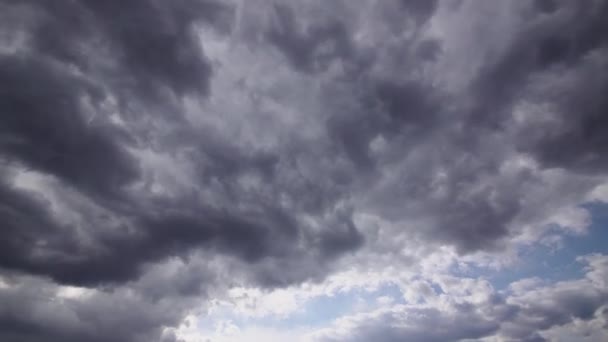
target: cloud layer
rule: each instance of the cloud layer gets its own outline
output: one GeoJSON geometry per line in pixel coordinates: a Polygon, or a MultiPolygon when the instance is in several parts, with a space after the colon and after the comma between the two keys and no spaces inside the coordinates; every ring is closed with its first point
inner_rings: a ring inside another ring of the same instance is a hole
{"type": "Polygon", "coordinates": [[[476,1],[302,1],[298,2],[182,0],[178,1],[65,1],[58,3],[7,0],[0,3],[0,217],[0,339],[12,341],[178,341],[175,330],[187,315],[200,314],[235,287],[249,287],[267,291],[322,283],[346,270],[385,272],[388,267],[435,282],[442,289],[428,306],[399,304],[343,319],[349,329],[316,335],[321,340],[377,340],[542,339],[535,331],[573,330],[571,324],[605,324],[607,299],[604,255],[587,256],[587,275],[577,280],[522,287],[516,282],[510,294],[500,293],[482,279],[457,277],[446,268],[425,266],[441,259],[444,265],[467,264],[504,270],[523,246],[550,245],[559,249],[565,236],[585,233],[591,219],[583,204],[608,202],[605,177],[608,172],[607,66],[607,1],[574,2],[549,0],[496,3],[476,1]],[[435,333],[420,328],[429,325],[443,327],[435,333]],[[454,286],[471,295],[450,294],[454,286]],[[442,284],[439,275],[456,278],[442,284]]]}

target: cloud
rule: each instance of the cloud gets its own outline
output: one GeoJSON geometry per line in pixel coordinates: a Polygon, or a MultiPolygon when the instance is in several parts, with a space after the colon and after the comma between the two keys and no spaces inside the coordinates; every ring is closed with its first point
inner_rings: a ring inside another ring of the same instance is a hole
{"type": "Polygon", "coordinates": [[[126,139],[118,129],[105,125],[92,125],[86,122],[98,113],[93,112],[83,113],[81,108],[88,102],[98,103],[102,95],[91,83],[50,62],[40,58],[12,56],[5,56],[0,63],[0,73],[5,84],[9,85],[3,92],[3,99],[0,110],[8,114],[2,128],[2,135],[5,141],[2,149],[3,155],[11,160],[17,160],[27,166],[56,176],[86,191],[110,195],[139,176],[137,164],[120,143],[126,139]],[[105,165],[114,165],[112,169],[104,171],[105,165]]]}
{"type": "MultiPolygon", "coordinates": [[[[324,341],[364,341],[372,339],[380,341],[455,341],[470,339],[492,338],[502,340],[530,341],[535,340],[544,341],[545,332],[576,322],[589,322],[602,319],[608,298],[604,279],[599,280],[597,275],[605,273],[606,255],[591,255],[580,260],[589,265],[585,277],[575,280],[558,282],[554,284],[544,284],[538,280],[525,279],[511,284],[510,291],[502,293],[493,289],[487,281],[469,278],[437,276],[431,281],[437,289],[424,289],[422,299],[404,304],[390,305],[371,311],[344,317],[334,321],[333,326],[313,333],[313,340],[324,341]]],[[[404,289],[408,288],[411,284],[404,284],[404,289]]]]}
{"type": "MultiPolygon", "coordinates": [[[[444,271],[459,261],[505,266],[500,257],[517,255],[518,248],[542,242],[558,246],[564,233],[584,234],[591,220],[583,202],[602,199],[606,171],[606,76],[605,2],[533,1],[495,4],[470,1],[303,1],[299,2],[182,0],[168,1],[135,1],[68,1],[56,4],[11,0],[0,5],[0,164],[0,221],[4,224],[0,247],[0,275],[12,282],[0,290],[8,308],[1,312],[6,338],[16,340],[106,340],[127,341],[177,339],[170,330],[196,307],[241,288],[277,291],[327,279],[346,270],[359,271],[388,264],[411,274],[435,267],[444,271]],[[65,299],[61,295],[73,287],[88,294],[65,299]]],[[[361,337],[440,340],[503,335],[509,338],[537,338],[531,327],[549,331],[581,321],[600,323],[597,304],[605,300],[600,266],[589,260],[592,272],[571,286],[592,282],[596,292],[572,294],[567,282],[503,296],[488,288],[481,302],[447,303],[445,307],[399,307],[345,320],[361,337]],[[532,293],[546,301],[530,308],[520,302],[532,293]],[[385,332],[374,324],[376,316],[398,328],[385,332]],[[417,329],[428,324],[445,327],[435,335],[417,329]],[[469,325],[466,316],[477,317],[479,325],[469,325]]]]}
{"type": "Polygon", "coordinates": [[[0,337],[5,340],[16,341],[106,341],[110,339],[117,341],[171,341],[170,334],[164,332],[164,327],[176,325],[188,304],[177,295],[168,301],[169,293],[163,293],[164,299],[156,302],[150,301],[133,291],[126,290],[105,291],[86,289],[69,290],[51,283],[25,277],[8,278],[9,285],[5,288],[0,289],[0,302],[2,306],[0,313],[0,337]]]}
{"type": "MultiPolygon", "coordinates": [[[[93,65],[106,51],[114,60],[126,74],[109,73],[104,75],[117,77],[116,81],[129,83],[143,91],[153,91],[157,88],[165,87],[178,93],[194,90],[208,91],[211,68],[203,55],[193,30],[196,22],[209,22],[218,26],[226,15],[227,8],[217,3],[206,1],[180,1],[169,4],[158,2],[137,1],[127,4],[116,1],[109,1],[102,4],[92,1],[75,3],[65,3],[57,5],[39,4],[32,2],[25,2],[22,6],[30,7],[39,15],[33,24],[32,41],[32,48],[44,56],[75,64],[86,70],[97,67],[93,65]],[[101,56],[94,56],[95,48],[101,48],[101,56]]],[[[122,70],[107,70],[111,72],[119,72],[122,70]]]]}
{"type": "MultiPolygon", "coordinates": [[[[61,283],[91,286],[102,283],[123,282],[137,277],[143,264],[160,261],[169,256],[186,256],[192,249],[205,248],[227,252],[252,263],[271,255],[278,257],[305,252],[286,247],[297,244],[301,224],[287,209],[260,197],[258,193],[247,195],[241,176],[273,180],[279,157],[275,151],[252,153],[232,144],[225,136],[199,137],[203,128],[187,126],[183,115],[168,134],[151,129],[164,120],[145,111],[155,111],[156,102],[151,100],[170,91],[177,96],[188,94],[208,95],[211,67],[198,42],[194,24],[201,22],[226,30],[225,16],[232,10],[220,4],[195,1],[166,4],[139,1],[126,7],[111,2],[100,5],[96,3],[62,4],[58,7],[28,3],[8,7],[34,16],[25,33],[30,36],[21,52],[2,56],[1,77],[8,86],[3,93],[2,110],[8,114],[2,128],[4,160],[18,170],[14,173],[34,172],[48,178],[49,188],[66,187],[70,190],[50,189],[41,197],[55,191],[55,200],[62,201],[73,191],[91,202],[91,212],[74,213],[78,208],[68,205],[64,210],[80,216],[103,214],[106,218],[80,226],[58,223],[55,217],[67,213],[51,213],[51,206],[29,200],[32,194],[23,193],[6,183],[6,203],[18,197],[26,202],[34,224],[21,227],[17,217],[25,214],[26,208],[14,208],[5,213],[7,222],[15,222],[5,243],[4,267],[49,276],[61,283]],[[193,175],[194,189],[206,187],[211,182],[219,182],[221,196],[243,202],[214,206],[215,199],[201,199],[191,191],[172,196],[156,195],[139,185],[156,172],[143,166],[142,153],[157,147],[171,160],[186,152],[189,160],[177,166],[200,175],[193,175]],[[82,231],[86,241],[70,237],[69,232],[82,231]],[[93,55],[97,43],[108,56],[93,55]],[[54,227],[42,235],[40,226],[54,227]]],[[[347,214],[339,214],[330,224],[345,227],[308,237],[310,244],[319,249],[319,258],[332,256],[360,245],[361,239],[347,214]]],[[[169,108],[186,110],[177,104],[169,108]]],[[[276,184],[277,192],[285,185],[276,184]]]]}

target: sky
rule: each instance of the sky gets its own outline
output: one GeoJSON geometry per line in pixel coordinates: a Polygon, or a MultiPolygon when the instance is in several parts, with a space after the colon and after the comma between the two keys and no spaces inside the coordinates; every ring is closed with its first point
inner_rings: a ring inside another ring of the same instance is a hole
{"type": "Polygon", "coordinates": [[[252,341],[291,342],[608,341],[608,20],[608,0],[539,0],[503,1],[463,0],[128,0],[0,0],[0,340],[10,342],[217,342],[252,341]]]}

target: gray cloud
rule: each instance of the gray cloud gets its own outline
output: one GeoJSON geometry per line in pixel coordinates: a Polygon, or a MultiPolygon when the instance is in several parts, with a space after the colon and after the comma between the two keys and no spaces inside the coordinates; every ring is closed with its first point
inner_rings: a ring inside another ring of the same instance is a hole
{"type": "Polygon", "coordinates": [[[188,304],[183,296],[173,296],[168,292],[163,293],[163,300],[151,301],[134,291],[126,289],[119,289],[108,291],[88,290],[94,292],[70,296],[62,295],[61,290],[54,284],[28,278],[17,277],[10,280],[11,286],[0,290],[0,302],[3,306],[0,310],[0,336],[3,340],[16,341],[79,341],[83,340],[94,341],[171,341],[171,335],[163,332],[164,328],[178,324],[188,304]]]}
{"type": "Polygon", "coordinates": [[[485,122],[495,126],[505,119],[511,119],[510,113],[521,103],[530,103],[536,105],[548,105],[544,109],[554,122],[542,124],[544,133],[536,132],[539,128],[532,122],[527,122],[517,138],[519,150],[533,155],[545,167],[555,167],[581,171],[605,172],[604,162],[600,156],[604,154],[602,150],[601,131],[607,127],[602,118],[606,105],[598,94],[605,89],[605,63],[599,62],[605,57],[606,38],[600,34],[605,24],[601,18],[607,10],[605,1],[597,1],[588,6],[563,2],[535,2],[542,11],[528,13],[534,20],[517,28],[517,33],[498,59],[485,65],[475,83],[478,88],[479,104],[472,117],[477,122],[485,122]],[[554,9],[546,14],[548,7],[554,9]]]}
{"type": "Polygon", "coordinates": [[[324,23],[315,24],[305,30],[298,28],[298,19],[296,14],[293,9],[287,6],[277,4],[274,7],[276,22],[269,30],[266,34],[268,40],[279,48],[292,65],[299,71],[308,72],[321,71],[326,70],[332,60],[345,57],[352,52],[350,38],[344,25],[337,20],[324,23]]]}
{"type": "MultiPolygon", "coordinates": [[[[375,215],[395,225],[394,237],[409,236],[431,246],[448,245],[462,254],[503,249],[530,226],[546,224],[559,209],[579,204],[606,174],[606,43],[603,20],[608,6],[602,0],[586,5],[557,1],[537,1],[500,5],[469,2],[397,1],[355,3],[340,1],[288,3],[184,1],[88,1],[52,3],[4,1],[0,6],[0,113],[0,162],[8,170],[0,175],[0,219],[5,226],[0,245],[0,269],[17,280],[2,300],[42,314],[32,315],[11,308],[1,312],[6,338],[19,341],[58,340],[101,340],[132,341],[160,339],[161,326],[174,326],[191,307],[181,299],[205,295],[220,272],[200,260],[215,260],[234,273],[234,282],[275,288],[312,279],[317,281],[334,270],[340,257],[366,249],[366,236],[355,218],[359,214],[375,215]],[[73,303],[48,303],[25,294],[31,276],[49,299],[61,285],[84,286],[101,292],[73,303]],[[95,335],[111,324],[103,320],[114,310],[103,301],[115,302],[134,300],[114,337],[95,335]],[[208,276],[175,273],[165,274],[154,267],[179,259],[188,265],[183,272],[209,272],[208,276]],[[181,303],[165,316],[158,304],[168,298],[181,303]],[[55,320],[44,313],[56,310],[64,313],[55,320]],[[122,297],[135,291],[137,299],[122,297]]],[[[494,321],[482,320],[456,338],[479,338],[499,330],[494,321]]],[[[527,311],[519,319],[539,315],[552,322],[567,322],[568,315],[551,306],[549,314],[527,311]]],[[[565,295],[562,299],[582,319],[590,318],[589,303],[576,298],[574,306],[565,295]]],[[[444,313],[425,309],[419,313],[432,323],[444,319],[444,313]]],[[[370,326],[370,334],[379,339],[383,332],[370,326]]],[[[456,318],[448,328],[463,324],[456,318]]],[[[437,335],[438,340],[457,337],[437,335]]]]}
{"type": "Polygon", "coordinates": [[[179,1],[168,4],[160,1],[136,1],[126,4],[116,1],[103,2],[87,1],[77,3],[71,2],[56,4],[42,4],[27,2],[22,6],[30,6],[40,12],[40,17],[34,24],[33,48],[45,56],[72,63],[87,71],[95,68],[95,49],[100,49],[112,55],[124,70],[107,70],[113,73],[104,76],[116,77],[115,81],[133,84],[135,88],[145,92],[152,91],[156,92],[165,87],[180,94],[190,90],[208,91],[211,69],[202,52],[193,31],[193,24],[202,21],[225,26],[221,21],[225,19],[228,9],[218,3],[207,1],[179,1]]]}
{"type": "MultiPolygon", "coordinates": [[[[106,108],[104,102],[135,96],[132,101],[142,111],[156,106],[145,102],[168,89],[183,95],[185,90],[207,94],[211,68],[196,41],[192,25],[200,19],[224,29],[223,15],[230,10],[218,4],[194,1],[166,4],[139,1],[126,7],[111,3],[67,3],[55,6],[26,3],[18,5],[42,17],[32,24],[31,39],[21,56],[9,55],[2,57],[2,78],[7,87],[2,96],[2,111],[8,114],[2,126],[4,158],[14,165],[52,176],[92,200],[98,210],[105,210],[111,218],[85,228],[56,223],[49,209],[28,202],[28,208],[15,208],[6,213],[8,222],[15,222],[15,227],[5,243],[8,251],[3,262],[4,267],[47,275],[60,282],[81,285],[125,281],[136,277],[142,264],[159,260],[172,255],[185,255],[194,248],[208,248],[231,253],[251,263],[271,255],[277,257],[300,252],[287,247],[297,243],[301,226],[292,215],[275,203],[260,200],[258,193],[248,197],[253,201],[248,209],[238,209],[238,202],[245,200],[242,186],[236,183],[239,176],[258,171],[269,182],[280,157],[272,152],[256,155],[234,146],[221,135],[219,139],[199,138],[201,132],[186,126],[176,127],[179,137],[171,144],[164,135],[148,132],[150,138],[133,135],[139,128],[113,124],[110,110],[121,110],[122,106],[106,108]],[[210,182],[219,182],[222,195],[235,203],[219,207],[185,194],[180,198],[135,194],[127,189],[145,178],[144,172],[130,149],[146,148],[145,141],[163,144],[160,148],[172,154],[181,153],[182,149],[195,149],[189,155],[195,171],[205,175],[194,188],[208,186],[210,182]],[[89,51],[99,39],[112,59],[104,62],[89,51]],[[81,228],[92,242],[88,245],[75,239],[70,240],[68,233],[81,228]],[[34,216],[32,225],[17,227],[25,209],[34,216]],[[126,89],[110,73],[129,78],[126,89]],[[107,72],[98,73],[102,62],[111,65],[107,72]],[[39,226],[57,227],[41,234],[39,226]],[[37,257],[42,251],[50,257],[37,257]]],[[[338,250],[355,248],[361,241],[351,222],[345,233],[324,233],[327,238],[310,237],[310,243],[321,250],[319,255],[335,255],[338,250]]],[[[29,196],[7,186],[7,202],[18,196],[26,201],[29,196]]],[[[124,120],[136,124],[126,114],[124,120]]]]}
{"type": "MultiPolygon", "coordinates": [[[[128,143],[120,130],[104,125],[88,124],[86,114],[81,112],[81,101],[91,100],[96,106],[103,96],[95,86],[84,79],[71,74],[68,70],[41,58],[10,56],[2,58],[0,65],[2,81],[7,86],[3,92],[0,108],[6,115],[0,133],[3,137],[2,152],[12,160],[17,160],[30,167],[52,174],[79,188],[92,193],[103,193],[110,195],[117,192],[119,188],[134,180],[138,175],[137,165],[121,145],[121,141],[128,143]],[[105,169],[106,165],[113,165],[112,169],[105,169]]],[[[96,113],[85,113],[92,116],[96,113]]]]}

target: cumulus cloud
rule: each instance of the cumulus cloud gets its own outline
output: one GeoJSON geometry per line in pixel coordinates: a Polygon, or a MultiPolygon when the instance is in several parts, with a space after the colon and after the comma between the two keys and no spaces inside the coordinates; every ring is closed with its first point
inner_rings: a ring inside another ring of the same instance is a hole
{"type": "MultiPolygon", "coordinates": [[[[606,255],[591,255],[580,260],[588,264],[587,272],[584,278],[545,285],[541,279],[525,279],[512,283],[507,291],[497,291],[485,280],[469,278],[440,276],[424,281],[435,285],[435,288],[417,286],[419,295],[415,301],[410,296],[406,304],[390,305],[371,311],[341,318],[335,321],[333,327],[313,333],[316,341],[367,341],[371,339],[381,341],[451,341],[484,339],[506,341],[545,341],[544,335],[551,336],[551,328],[557,328],[570,324],[605,319],[605,312],[608,293],[605,285],[606,255]]],[[[588,331],[601,334],[601,328],[597,327],[588,331]]],[[[404,288],[412,288],[413,283],[404,284],[404,288]]]]}
{"type": "MultiPolygon", "coordinates": [[[[322,1],[279,2],[263,0],[97,1],[42,2],[5,0],[0,3],[0,216],[3,228],[0,244],[1,336],[18,341],[124,341],[177,340],[173,330],[186,315],[205,310],[211,299],[229,297],[234,289],[252,288],[273,293],[328,279],[347,270],[388,272],[386,265],[410,275],[431,270],[448,274],[450,266],[470,263],[505,267],[504,256],[517,257],[518,248],[539,243],[561,246],[564,234],[584,234],[592,219],[582,203],[605,200],[607,164],[606,75],[607,45],[605,20],[608,4],[601,0],[584,3],[546,0],[496,4],[476,1],[322,1]]],[[[333,339],[436,340],[478,339],[497,334],[512,339],[537,338],[532,328],[549,332],[580,322],[601,325],[606,283],[599,256],[586,258],[590,268],[586,278],[503,295],[490,287],[475,290],[483,297],[431,307],[396,306],[373,313],[395,329],[384,329],[367,316],[343,319],[352,328],[333,339]],[[442,325],[436,333],[418,330],[423,325],[442,325]],[[529,296],[536,296],[535,306],[524,304],[529,296]]]]}

